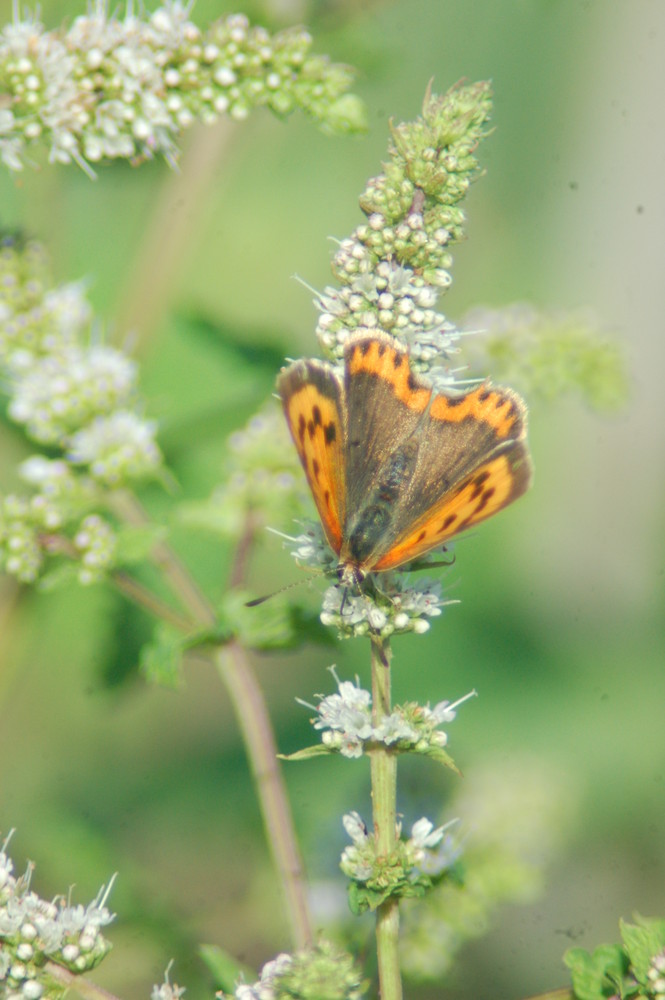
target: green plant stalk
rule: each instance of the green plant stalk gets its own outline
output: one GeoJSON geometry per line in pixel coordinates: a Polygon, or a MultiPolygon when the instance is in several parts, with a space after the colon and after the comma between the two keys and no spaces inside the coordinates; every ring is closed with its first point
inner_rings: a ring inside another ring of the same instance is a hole
{"type": "MultiPolygon", "coordinates": [[[[270,853],[281,887],[294,946],[299,949],[310,947],[313,941],[313,933],[302,864],[289,803],[277,755],[277,749],[265,700],[244,648],[234,639],[216,649],[213,655],[218,673],[229,693],[243,738],[255,784],[270,853]]],[[[153,560],[162,572],[172,591],[198,626],[211,629],[216,623],[215,611],[170,546],[160,540],[153,549],[153,560]]],[[[135,496],[128,493],[116,494],[114,507],[118,517],[132,525],[145,526],[150,520],[135,496]]],[[[247,558],[248,538],[243,535],[241,549],[234,562],[234,582],[237,587],[242,582],[239,577],[247,558]]],[[[132,598],[154,612],[158,610],[158,603],[147,604],[137,589],[132,598]]]]}
{"type": "Polygon", "coordinates": [[[71,990],[87,1000],[120,1000],[116,996],[95,983],[83,977],[74,974],[60,965],[51,961],[47,961],[44,967],[49,976],[66,990],[71,990]]]}
{"type": "MultiPolygon", "coordinates": [[[[396,800],[397,756],[388,748],[384,746],[372,749],[370,759],[374,831],[377,859],[388,857],[394,852],[396,844],[396,800]]],[[[381,1000],[402,1000],[402,987],[398,951],[399,929],[399,906],[397,898],[391,897],[377,908],[376,921],[377,959],[381,1000]]],[[[389,714],[391,709],[391,688],[390,655],[388,641],[373,636],[371,661],[372,673],[372,701],[373,725],[378,726],[384,716],[389,714]]]]}
{"type": "Polygon", "coordinates": [[[274,865],[280,874],[292,936],[298,948],[310,948],[314,942],[301,858],[294,832],[291,812],[282,773],[278,761],[276,744],[264,698],[246,652],[236,639],[215,651],[214,659],[216,667],[233,703],[237,719],[242,732],[262,813],[263,822],[274,865]]]}

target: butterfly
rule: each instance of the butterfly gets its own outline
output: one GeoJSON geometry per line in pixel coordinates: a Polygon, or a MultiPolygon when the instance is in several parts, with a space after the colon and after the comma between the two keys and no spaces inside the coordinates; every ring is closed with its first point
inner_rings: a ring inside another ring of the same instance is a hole
{"type": "Polygon", "coordinates": [[[460,395],[436,390],[411,365],[407,350],[396,340],[383,332],[353,334],[345,344],[343,375],[329,364],[316,360],[298,360],[281,371],[277,384],[286,420],[309,484],[328,543],[338,558],[337,575],[341,583],[360,585],[368,573],[381,573],[409,563],[507,506],[525,492],[531,479],[531,464],[526,442],[526,405],[515,392],[485,383],[460,395]]]}

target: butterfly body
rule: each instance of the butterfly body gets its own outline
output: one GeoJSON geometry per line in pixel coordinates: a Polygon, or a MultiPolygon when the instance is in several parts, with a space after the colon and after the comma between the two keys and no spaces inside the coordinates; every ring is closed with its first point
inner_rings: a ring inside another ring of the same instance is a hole
{"type": "Polygon", "coordinates": [[[313,360],[297,361],[279,373],[278,387],[287,420],[329,543],[339,558],[338,575],[342,581],[360,583],[367,573],[388,571],[410,562],[506,506],[525,491],[530,481],[530,463],[526,442],[526,409],[520,398],[509,390],[485,384],[460,395],[438,392],[412,368],[406,350],[393,338],[383,333],[355,334],[345,344],[343,376],[330,365],[313,360]]]}

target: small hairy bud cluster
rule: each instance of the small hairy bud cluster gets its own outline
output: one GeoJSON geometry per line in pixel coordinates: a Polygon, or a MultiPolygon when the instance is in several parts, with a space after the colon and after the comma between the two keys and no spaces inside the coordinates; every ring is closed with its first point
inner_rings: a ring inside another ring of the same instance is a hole
{"type": "Polygon", "coordinates": [[[263,967],[259,980],[252,985],[242,983],[237,986],[232,996],[222,995],[228,1000],[280,1000],[287,997],[298,997],[304,1000],[320,1000],[324,997],[328,1000],[361,1000],[366,994],[368,986],[351,955],[323,939],[315,947],[297,952],[292,955],[283,952],[263,967]]]}
{"type": "Polygon", "coordinates": [[[484,132],[490,109],[490,93],[487,83],[455,87],[441,98],[427,93],[421,118],[395,127],[384,173],[370,180],[359,202],[367,218],[347,239],[342,240],[333,260],[333,271],[342,288],[326,288],[315,302],[321,313],[316,333],[327,355],[340,360],[347,337],[357,329],[384,330],[402,340],[409,350],[415,370],[431,372],[433,380],[441,387],[455,383],[455,372],[449,366],[461,333],[436,308],[437,297],[452,284],[450,246],[462,238],[465,216],[459,204],[479,170],[474,150],[484,132]]]}
{"type": "MultiPolygon", "coordinates": [[[[409,267],[382,259],[373,268],[367,251],[361,248],[360,269],[338,290],[328,286],[316,301],[320,314],[316,332],[322,346],[329,356],[341,361],[345,342],[352,331],[386,332],[408,342],[412,366],[419,371],[429,371],[432,366],[447,362],[459,351],[456,345],[461,335],[454,325],[434,309],[440,291],[409,267]]],[[[340,264],[343,260],[357,262],[354,251],[362,245],[346,239],[334,259],[340,264]]],[[[454,382],[454,374],[446,366],[443,370],[450,385],[454,382]]]]}
{"type": "Polygon", "coordinates": [[[109,15],[106,0],[94,0],[88,13],[75,19],[68,30],[48,31],[34,18],[16,16],[0,35],[0,88],[5,98],[0,108],[0,158],[10,170],[21,170],[28,159],[28,148],[38,140],[47,143],[50,162],[76,163],[94,177],[92,165],[104,159],[125,158],[135,162],[159,154],[174,162],[178,134],[196,121],[211,123],[223,115],[240,121],[255,108],[264,105],[280,116],[299,108],[329,131],[361,131],[364,127],[364,107],[358,98],[348,92],[353,76],[352,70],[311,53],[312,38],[304,29],[294,29],[271,35],[262,27],[251,27],[245,15],[231,15],[214,22],[205,33],[188,18],[192,3],[168,0],[151,13],[136,13],[130,3],[123,18],[109,15]]]}
{"type": "Polygon", "coordinates": [[[8,839],[0,851],[0,994],[8,1000],[38,1000],[43,996],[55,995],[62,987],[53,981],[44,966],[47,959],[78,975],[90,971],[105,957],[111,946],[100,931],[115,918],[105,905],[112,883],[101,889],[96,899],[86,906],[68,904],[62,896],[49,902],[41,899],[30,887],[31,869],[21,878],[14,877],[12,860],[7,855],[8,839]]]}

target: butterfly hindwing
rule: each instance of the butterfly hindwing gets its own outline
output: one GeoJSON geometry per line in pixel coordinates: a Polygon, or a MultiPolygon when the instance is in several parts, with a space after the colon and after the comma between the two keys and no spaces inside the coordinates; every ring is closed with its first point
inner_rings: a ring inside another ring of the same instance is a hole
{"type": "Polygon", "coordinates": [[[408,514],[400,501],[394,513],[400,528],[387,549],[377,555],[374,568],[378,571],[389,569],[424,554],[464,530],[494,514],[524,493],[530,483],[531,467],[525,442],[526,428],[526,409],[520,398],[511,391],[486,383],[463,395],[436,394],[433,399],[422,432],[416,469],[408,489],[408,514]]]}
{"type": "Polygon", "coordinates": [[[530,462],[525,444],[521,441],[511,441],[498,447],[493,456],[486,459],[439,499],[434,505],[420,514],[377,560],[373,569],[379,572],[391,569],[413,560],[441,545],[454,536],[493,515],[519,497],[528,488],[531,472],[530,462]]]}
{"type": "Polygon", "coordinates": [[[277,385],[287,422],[302,464],[328,541],[335,552],[340,553],[345,517],[346,483],[344,457],[345,437],[343,390],[342,383],[330,367],[315,361],[297,361],[279,374],[277,385]]]}

